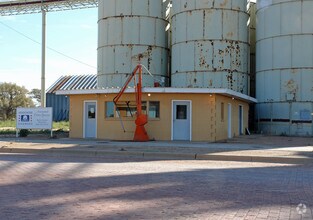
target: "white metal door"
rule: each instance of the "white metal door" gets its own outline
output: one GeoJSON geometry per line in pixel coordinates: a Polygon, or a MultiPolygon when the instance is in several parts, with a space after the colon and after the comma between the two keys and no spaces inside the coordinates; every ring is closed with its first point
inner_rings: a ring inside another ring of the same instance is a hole
{"type": "Polygon", "coordinates": [[[186,140],[190,141],[191,139],[191,105],[190,101],[173,101],[173,113],[172,117],[173,121],[173,127],[172,132],[173,136],[172,140],[186,140]]]}
{"type": "Polygon", "coordinates": [[[85,120],[84,137],[87,138],[96,138],[96,121],[97,111],[96,113],[97,107],[96,102],[85,102],[85,111],[84,116],[85,120]]]}
{"type": "Polygon", "coordinates": [[[232,107],[230,103],[228,105],[228,138],[232,138],[232,107]]]}

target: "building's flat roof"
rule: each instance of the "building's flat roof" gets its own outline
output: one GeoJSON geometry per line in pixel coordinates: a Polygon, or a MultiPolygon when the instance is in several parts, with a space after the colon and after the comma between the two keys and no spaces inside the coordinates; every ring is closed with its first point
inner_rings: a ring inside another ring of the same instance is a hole
{"type": "MultiPolygon", "coordinates": [[[[251,103],[257,103],[257,100],[254,98],[244,94],[229,89],[217,88],[182,88],[160,87],[146,87],[142,89],[143,94],[144,93],[164,93],[169,94],[173,93],[180,94],[218,94],[238,99],[251,103]]],[[[115,94],[119,93],[120,89],[118,88],[111,88],[107,89],[98,89],[76,90],[60,90],[56,91],[57,96],[58,95],[77,95],[100,94],[115,94]]],[[[134,88],[129,88],[125,90],[125,93],[133,93],[135,92],[134,88]]]]}

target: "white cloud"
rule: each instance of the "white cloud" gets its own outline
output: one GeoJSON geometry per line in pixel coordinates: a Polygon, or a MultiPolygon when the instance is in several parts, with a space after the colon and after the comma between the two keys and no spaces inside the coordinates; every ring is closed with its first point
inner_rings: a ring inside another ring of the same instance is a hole
{"type": "Polygon", "coordinates": [[[23,19],[19,17],[15,16],[4,16],[0,18],[0,21],[7,22],[21,23],[23,24],[28,23],[26,19],[23,19]]]}
{"type": "Polygon", "coordinates": [[[21,57],[20,57],[17,57],[15,58],[16,62],[26,64],[41,64],[41,60],[38,58],[21,57]]]}
{"type": "MultiPolygon", "coordinates": [[[[71,57],[73,57],[95,67],[97,66],[97,55],[96,51],[97,45],[97,22],[96,9],[90,12],[77,10],[72,12],[68,11],[63,13],[49,13],[47,16],[47,45],[71,57]],[[90,21],[87,19],[90,15],[95,18],[90,21]],[[70,38],[73,34],[75,38],[70,38]]],[[[25,86],[29,90],[33,88],[40,88],[41,80],[41,50],[40,46],[25,39],[25,42],[22,37],[12,31],[7,30],[4,26],[0,24],[0,78],[1,82],[13,82],[21,86],[25,86]]],[[[96,74],[97,70],[93,68],[84,65],[60,55],[47,49],[46,53],[46,89],[61,76],[66,75],[96,74]]],[[[34,15],[4,16],[0,16],[0,21],[34,39],[41,43],[41,14],[34,14],[34,15]],[[26,26],[23,22],[27,22],[26,26]]]]}
{"type": "MultiPolygon", "coordinates": [[[[84,65],[76,62],[69,59],[59,58],[55,58],[51,59],[47,58],[46,67],[46,88],[47,88],[53,84],[59,77],[67,75],[83,75],[96,74],[97,70],[93,68],[84,65]]],[[[96,66],[96,58],[90,58],[83,61],[93,66],[96,66]]]]}
{"type": "MultiPolygon", "coordinates": [[[[46,63],[48,72],[49,71],[52,71],[56,73],[57,72],[65,74],[89,74],[96,73],[96,69],[74,61],[69,59],[59,58],[55,58],[57,59],[47,59],[46,63]]],[[[96,67],[96,58],[92,59],[85,60],[82,60],[86,63],[92,66],[96,67]]]]}
{"type": "Polygon", "coordinates": [[[15,83],[20,86],[24,86],[29,90],[33,88],[40,88],[40,71],[30,68],[24,69],[26,68],[14,68],[12,69],[0,69],[0,77],[2,82],[6,82],[15,83]]]}
{"type": "Polygon", "coordinates": [[[94,25],[82,24],[81,23],[80,28],[85,29],[89,29],[87,30],[94,29],[96,28],[94,27],[98,27],[94,25]]]}
{"type": "MultiPolygon", "coordinates": [[[[19,57],[15,59],[17,64],[15,68],[4,68],[0,69],[0,74],[1,82],[11,82],[21,86],[25,86],[29,90],[41,87],[41,63],[40,59],[32,58],[19,57]],[[18,67],[23,65],[23,68],[18,67]]],[[[51,59],[48,58],[46,61],[46,89],[50,87],[59,77],[66,75],[79,75],[96,74],[96,69],[83,65],[71,60],[61,58],[57,58],[51,59]]],[[[91,65],[96,66],[96,59],[90,59],[85,61],[91,65]]]]}
{"type": "Polygon", "coordinates": [[[3,16],[3,18],[2,16],[0,20],[3,21],[16,21],[17,20],[16,16],[3,16]]]}

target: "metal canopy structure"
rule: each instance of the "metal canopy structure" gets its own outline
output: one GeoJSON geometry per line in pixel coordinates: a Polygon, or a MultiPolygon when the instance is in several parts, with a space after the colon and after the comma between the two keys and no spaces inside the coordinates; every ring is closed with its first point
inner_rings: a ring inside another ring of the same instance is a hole
{"type": "Polygon", "coordinates": [[[47,12],[48,12],[79,9],[87,8],[91,8],[98,7],[98,0],[4,0],[0,1],[0,15],[2,16],[6,16],[24,14],[41,13],[42,11],[43,10],[47,12]]]}
{"type": "Polygon", "coordinates": [[[5,16],[25,14],[42,13],[42,45],[41,78],[41,106],[45,107],[46,103],[45,86],[45,74],[46,52],[46,12],[69,10],[88,8],[93,8],[98,7],[98,0],[0,0],[0,16],[5,16]]]}

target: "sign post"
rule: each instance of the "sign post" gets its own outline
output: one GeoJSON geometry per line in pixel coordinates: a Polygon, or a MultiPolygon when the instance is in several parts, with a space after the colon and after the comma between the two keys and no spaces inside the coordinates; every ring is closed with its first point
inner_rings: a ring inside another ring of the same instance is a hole
{"type": "Polygon", "coordinates": [[[50,107],[46,108],[17,108],[16,113],[16,137],[18,137],[18,130],[21,129],[47,129],[51,130],[51,137],[53,137],[52,124],[52,109],[53,108],[50,107]]]}

